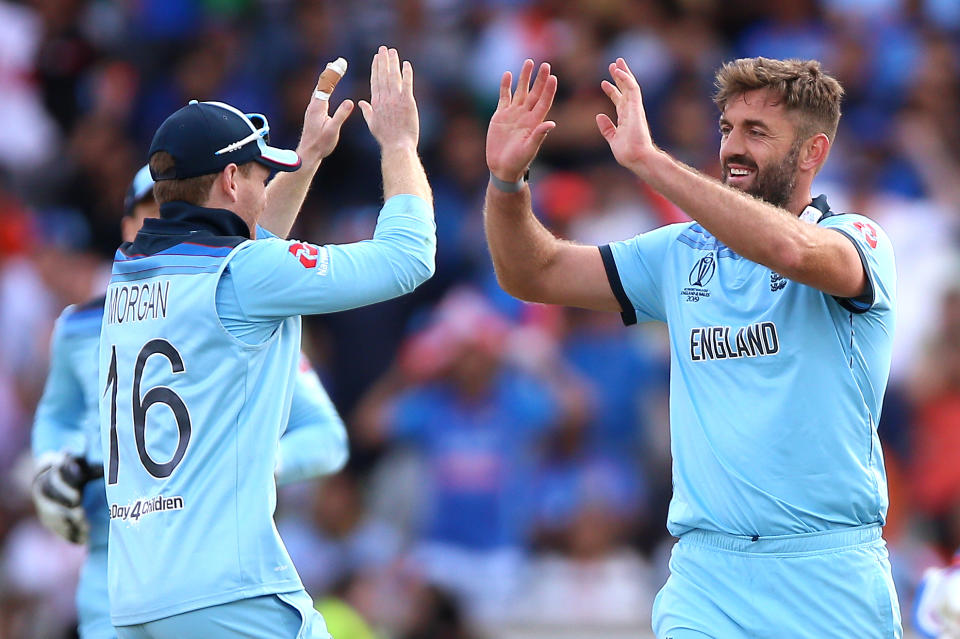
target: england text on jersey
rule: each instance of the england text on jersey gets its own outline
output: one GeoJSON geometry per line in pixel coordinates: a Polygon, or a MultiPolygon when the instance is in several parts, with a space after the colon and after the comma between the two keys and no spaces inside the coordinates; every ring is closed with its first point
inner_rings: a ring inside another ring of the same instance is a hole
{"type": "Polygon", "coordinates": [[[690,340],[690,354],[692,362],[718,359],[730,359],[774,355],[779,352],[779,339],[775,323],[767,321],[753,324],[740,328],[731,340],[731,326],[720,326],[698,327],[691,329],[690,340]]]}
{"type": "Polygon", "coordinates": [[[170,280],[165,280],[151,283],[114,285],[110,287],[107,297],[107,324],[116,324],[162,318],[166,318],[170,280]]]}

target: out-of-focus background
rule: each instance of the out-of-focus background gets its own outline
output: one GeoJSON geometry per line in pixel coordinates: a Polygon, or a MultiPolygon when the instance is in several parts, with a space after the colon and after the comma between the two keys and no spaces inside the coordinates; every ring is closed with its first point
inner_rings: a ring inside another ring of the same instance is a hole
{"type": "MultiPolygon", "coordinates": [[[[713,72],[724,59],[751,56],[819,58],[847,89],[837,144],[816,185],[837,210],[853,210],[877,219],[895,242],[900,302],[893,368],[880,427],[893,499],[886,533],[905,616],[923,568],[945,562],[960,543],[960,4],[955,0],[405,0],[0,0],[0,638],[57,639],[74,636],[73,592],[83,552],[45,532],[32,515],[26,462],[33,412],[45,379],[51,326],[63,307],[100,294],[117,244],[123,195],[162,119],[191,99],[217,99],[269,116],[273,143],[295,146],[307,98],[325,62],[344,55],[352,65],[332,101],[368,96],[369,61],[380,43],[394,46],[414,64],[422,125],[421,151],[435,194],[439,242],[437,276],[410,296],[365,309],[305,319],[304,346],[350,429],[352,458],[344,473],[282,489],[276,520],[306,586],[342,629],[337,638],[466,639],[487,637],[648,637],[652,599],[664,580],[671,541],[663,525],[670,492],[666,336],[662,326],[623,327],[617,316],[519,303],[498,290],[483,238],[480,206],[485,185],[484,136],[502,70],[518,70],[524,57],[550,61],[559,79],[556,122],[531,175],[536,212],[556,233],[587,244],[622,239],[685,216],[614,163],[592,117],[610,107],[599,87],[609,61],[622,55],[639,76],[656,143],[699,170],[717,176],[717,115],[710,99],[713,72]]],[[[381,197],[377,148],[358,114],[352,115],[337,150],[322,166],[292,235],[316,243],[342,243],[370,237],[381,197]]],[[[798,401],[817,401],[816,379],[796,392],[798,401]]]]}

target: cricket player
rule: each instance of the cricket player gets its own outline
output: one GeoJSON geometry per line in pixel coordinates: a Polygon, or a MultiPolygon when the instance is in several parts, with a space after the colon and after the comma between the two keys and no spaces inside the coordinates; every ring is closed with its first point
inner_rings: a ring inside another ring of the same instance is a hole
{"type": "Polygon", "coordinates": [[[498,107],[489,124],[486,152],[491,177],[486,196],[485,226],[497,277],[506,291],[527,300],[620,312],[625,322],[660,321],[668,324],[671,347],[670,421],[674,487],[667,528],[679,540],[672,553],[669,578],[653,605],[653,628],[660,639],[900,638],[900,615],[882,530],[888,504],[884,463],[876,430],[890,363],[896,292],[893,250],[881,227],[864,216],[832,212],[824,196],[811,196],[812,179],[825,162],[837,130],[843,88],[814,61],[754,59],[726,63],[716,75],[723,184],[696,172],[653,145],[639,86],[623,58],[608,67],[613,80],[601,83],[616,111],[616,123],[603,113],[596,120],[617,161],[685,211],[695,221],[667,226],[606,246],[582,246],[556,239],[534,217],[524,174],[554,123],[546,119],[558,82],[543,63],[531,88],[533,61],[524,62],[515,92],[509,71],[502,78],[498,107]]]}
{"type": "MultiPolygon", "coordinates": [[[[371,101],[358,104],[381,151],[384,202],[372,240],[346,245],[321,246],[275,238],[253,241],[258,222],[275,215],[292,223],[319,162],[333,151],[353,102],[345,100],[331,118],[323,117],[309,157],[268,145],[266,119],[220,102],[192,102],[167,118],[155,133],[148,156],[161,218],[147,221],[134,241],[118,250],[107,292],[100,344],[100,426],[109,513],[108,583],[112,620],[120,639],[328,638],[325,624],[303,587],[273,523],[275,450],[292,397],[300,339],[300,315],[349,309],[405,294],[433,275],[436,242],[431,193],[417,151],[419,124],[410,63],[400,63],[396,49],[379,48],[371,68],[371,101]],[[301,195],[278,207],[265,185],[271,170],[279,171],[269,189],[299,185],[301,195]]],[[[326,113],[327,93],[317,91],[309,108],[326,113]]]]}
{"type": "MultiPolygon", "coordinates": [[[[96,366],[98,362],[104,296],[83,305],[67,307],[58,320],[52,340],[52,359],[44,394],[37,409],[33,431],[33,446],[38,472],[33,495],[38,516],[49,529],[70,542],[88,544],[88,553],[78,586],[76,599],[80,639],[111,639],[117,636],[110,620],[107,582],[108,509],[106,504],[99,428],[96,366]]],[[[279,444],[275,472],[278,483],[287,483],[339,471],[348,458],[347,434],[344,424],[306,357],[301,356],[288,422],[279,444]]],[[[124,242],[132,242],[144,219],[158,217],[159,211],[153,195],[153,181],[146,165],[137,173],[125,199],[122,235],[124,242]]],[[[270,234],[261,228],[257,233],[270,234]]]]}

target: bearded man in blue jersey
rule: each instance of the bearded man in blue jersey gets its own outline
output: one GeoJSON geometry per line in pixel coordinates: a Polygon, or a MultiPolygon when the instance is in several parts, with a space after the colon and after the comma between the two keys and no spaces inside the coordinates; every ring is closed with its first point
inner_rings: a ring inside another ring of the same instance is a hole
{"type": "Polygon", "coordinates": [[[161,219],[147,220],[134,241],[119,247],[107,291],[100,343],[100,428],[110,525],[108,583],[112,620],[120,639],[226,638],[327,639],[330,634],[306,593],[274,525],[276,448],[292,399],[300,341],[300,316],[348,309],[402,295],[429,278],[434,270],[435,236],[431,191],[417,153],[419,122],[410,63],[401,64],[396,50],[381,47],[372,62],[370,101],[358,104],[380,149],[384,204],[372,239],[348,245],[317,245],[280,238],[289,231],[320,161],[332,152],[353,102],[344,101],[331,117],[326,117],[328,91],[316,91],[305,120],[320,129],[318,136],[304,132],[299,153],[269,146],[267,119],[220,102],[192,102],[167,118],[154,135],[149,162],[161,219]],[[282,236],[255,240],[261,224],[282,236]],[[280,171],[267,187],[270,170],[280,171]],[[281,188],[286,198],[272,197],[281,188]]]}
{"type": "Polygon", "coordinates": [[[888,504],[884,465],[876,428],[889,370],[896,294],[893,251],[880,226],[863,216],[831,212],[824,196],[811,197],[812,180],[826,160],[839,124],[842,87],[813,61],[753,59],[731,61],[717,72],[715,101],[720,111],[722,184],[684,165],[654,145],[645,116],[640,87],[623,58],[609,65],[612,80],[600,85],[616,109],[616,122],[599,113],[596,123],[618,162],[686,212],[695,221],[663,227],[625,241],[595,247],[558,240],[534,218],[524,173],[555,123],[546,120],[558,83],[545,62],[530,87],[534,61],[525,60],[515,92],[509,71],[502,78],[499,103],[488,130],[486,154],[491,176],[486,196],[485,229],[499,283],[512,295],[526,300],[621,312],[624,322],[661,321],[668,324],[671,344],[671,438],[674,488],[667,528],[678,540],[670,560],[671,575],[654,604],[653,625],[659,639],[753,639],[900,638],[900,611],[881,530],[888,504]]]}

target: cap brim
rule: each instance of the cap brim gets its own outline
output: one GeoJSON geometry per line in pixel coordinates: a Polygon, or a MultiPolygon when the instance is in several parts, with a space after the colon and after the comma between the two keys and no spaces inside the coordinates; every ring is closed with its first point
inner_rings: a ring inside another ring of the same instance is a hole
{"type": "Polygon", "coordinates": [[[261,142],[259,146],[261,155],[254,160],[267,167],[278,171],[291,172],[298,170],[301,165],[301,160],[295,151],[276,148],[261,142]]]}

